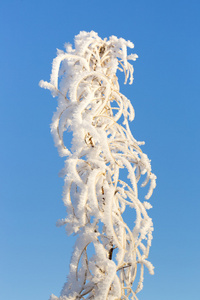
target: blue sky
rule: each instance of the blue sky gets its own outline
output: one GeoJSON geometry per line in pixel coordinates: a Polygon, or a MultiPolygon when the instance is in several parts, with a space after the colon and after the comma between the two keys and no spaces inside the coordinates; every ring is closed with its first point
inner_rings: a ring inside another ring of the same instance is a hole
{"type": "Polygon", "coordinates": [[[49,128],[53,112],[56,108],[56,100],[52,98],[49,92],[39,88],[38,83],[41,79],[49,80],[52,59],[56,56],[56,48],[62,49],[65,42],[73,42],[74,36],[81,30],[89,31],[94,30],[103,38],[112,35],[129,39],[135,44],[135,52],[140,56],[135,64],[134,82],[132,86],[123,86],[123,81],[120,82],[121,90],[132,102],[137,115],[131,126],[134,137],[147,143],[141,148],[151,158],[153,171],[158,177],[156,189],[151,200],[153,208],[150,212],[155,228],[150,260],[155,265],[155,275],[151,277],[146,269],[143,291],[138,295],[140,300],[199,299],[200,289],[199,285],[200,271],[199,249],[200,245],[199,222],[200,207],[199,196],[199,173],[200,163],[199,154],[200,142],[199,138],[200,92],[200,40],[199,36],[200,26],[200,4],[198,0],[141,1],[129,0],[76,1],[58,0],[12,1],[8,0],[0,2],[0,36],[1,40],[0,55],[0,84],[1,88],[0,115],[1,154],[0,193],[1,204],[0,233],[1,237],[0,258],[0,299],[13,300],[47,300],[52,292],[58,296],[66,278],[74,239],[67,237],[63,228],[56,228],[55,224],[58,219],[65,216],[65,209],[61,199],[63,180],[57,176],[65,161],[58,156],[49,128]]]}

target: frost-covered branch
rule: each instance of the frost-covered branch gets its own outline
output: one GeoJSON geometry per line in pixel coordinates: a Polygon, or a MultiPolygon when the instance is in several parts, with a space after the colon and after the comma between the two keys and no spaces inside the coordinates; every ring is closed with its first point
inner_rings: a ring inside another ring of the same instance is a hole
{"type": "Polygon", "coordinates": [[[103,40],[93,31],[88,33],[83,31],[75,37],[75,49],[70,45],[66,43],[66,52],[58,50],[57,56],[53,61],[50,83],[41,81],[39,86],[49,89],[54,97],[58,96],[58,108],[54,114],[51,129],[55,143],[61,156],[66,156],[65,166],[62,172],[65,181],[63,201],[67,209],[67,215],[66,219],[58,221],[58,225],[65,225],[68,233],[76,233],[77,237],[70,265],[70,272],[66,283],[59,298],[52,295],[51,300],[57,299],[62,300],[89,299],[103,300],[110,299],[138,299],[136,295],[142,288],[144,267],[145,265],[153,275],[153,265],[147,260],[151,244],[153,225],[147,211],[151,206],[148,201],[141,202],[138,198],[138,185],[141,175],[147,175],[142,186],[149,184],[149,190],[145,198],[149,200],[156,185],[156,177],[151,171],[151,165],[147,155],[142,152],[140,148],[141,143],[136,141],[130,131],[128,121],[134,120],[134,110],[130,102],[119,90],[118,80],[116,73],[118,69],[125,73],[125,83],[130,79],[130,85],[133,81],[133,68],[129,61],[137,58],[136,54],[127,55],[127,47],[131,48],[135,47],[131,42],[114,36],[103,40]],[[128,226],[123,217],[127,205],[136,211],[136,218],[132,223],[132,229],[128,226]],[[72,147],[68,149],[64,141],[64,131],[73,132],[72,147]],[[127,169],[128,175],[126,182],[123,180],[122,169],[127,169]],[[133,288],[137,278],[137,286],[133,288]]]}

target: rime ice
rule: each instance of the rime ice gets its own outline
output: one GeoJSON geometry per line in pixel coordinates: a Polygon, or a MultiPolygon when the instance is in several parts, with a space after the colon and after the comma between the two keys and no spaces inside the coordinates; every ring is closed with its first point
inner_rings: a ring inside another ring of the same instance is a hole
{"type": "Polygon", "coordinates": [[[102,40],[97,33],[93,32],[80,32],[75,38],[75,49],[69,44],[65,44],[66,52],[58,50],[57,56],[53,61],[50,82],[40,81],[40,86],[50,90],[53,96],[58,98],[58,105],[57,110],[54,114],[51,129],[55,144],[58,149],[60,156],[66,156],[65,166],[62,172],[65,181],[63,201],[67,209],[67,219],[57,221],[59,225],[65,224],[68,234],[76,233],[77,237],[70,265],[70,273],[61,293],[61,297],[51,296],[51,300],[64,300],[87,299],[103,300],[126,299],[138,299],[136,295],[141,289],[143,285],[144,265],[153,275],[153,265],[147,260],[151,244],[153,227],[152,221],[146,211],[152,207],[148,202],[138,200],[138,182],[142,174],[146,176],[142,186],[149,184],[149,190],[145,198],[149,199],[156,185],[156,177],[151,171],[151,165],[147,155],[143,153],[139,147],[142,143],[136,141],[130,131],[128,121],[134,120],[134,110],[130,102],[119,90],[118,79],[116,75],[117,70],[123,71],[125,75],[125,84],[129,79],[130,85],[133,81],[133,67],[128,60],[136,60],[137,54],[127,55],[127,47],[131,48],[135,47],[131,42],[115,36],[102,40]],[[136,211],[136,218],[132,223],[131,229],[123,218],[123,213],[128,205],[136,211]],[[71,150],[65,146],[63,136],[65,131],[71,131],[73,135],[71,150]],[[129,173],[127,183],[122,179],[121,172],[125,167],[129,173]],[[88,249],[90,245],[94,246],[94,254],[90,255],[88,249]]]}

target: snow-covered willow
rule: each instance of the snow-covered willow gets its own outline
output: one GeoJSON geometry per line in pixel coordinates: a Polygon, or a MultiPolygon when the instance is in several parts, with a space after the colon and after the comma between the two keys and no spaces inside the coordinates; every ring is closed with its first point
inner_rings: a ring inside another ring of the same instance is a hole
{"type": "Polygon", "coordinates": [[[146,212],[152,206],[146,201],[141,202],[138,198],[138,185],[141,175],[146,175],[142,186],[149,184],[149,190],[145,198],[149,199],[156,185],[155,181],[156,177],[151,171],[151,165],[147,155],[143,153],[139,147],[142,143],[135,140],[130,131],[128,121],[134,120],[134,110],[130,102],[119,90],[118,79],[116,75],[117,70],[123,71],[125,75],[125,83],[130,79],[130,85],[133,81],[133,67],[128,61],[136,61],[137,54],[127,55],[127,47],[131,48],[135,47],[131,42],[115,36],[102,40],[97,33],[93,32],[80,32],[75,38],[75,49],[69,44],[65,44],[66,52],[58,50],[57,56],[53,61],[50,82],[41,81],[40,86],[50,90],[53,96],[58,98],[58,108],[54,114],[51,129],[60,156],[66,156],[65,166],[62,172],[64,177],[64,189],[63,200],[67,210],[67,218],[58,221],[58,225],[66,225],[67,232],[76,234],[77,238],[71,260],[69,274],[60,297],[51,296],[51,300],[60,299],[64,300],[87,299],[103,300],[110,299],[138,299],[136,295],[142,288],[144,268],[145,265],[153,275],[153,265],[147,260],[151,244],[153,227],[151,219],[146,212]],[[123,217],[127,206],[135,210],[135,218],[132,222],[132,228],[129,227],[123,217]],[[73,136],[70,149],[65,145],[64,131],[71,132],[73,136]],[[124,168],[129,172],[127,178],[124,182],[124,168]]]}

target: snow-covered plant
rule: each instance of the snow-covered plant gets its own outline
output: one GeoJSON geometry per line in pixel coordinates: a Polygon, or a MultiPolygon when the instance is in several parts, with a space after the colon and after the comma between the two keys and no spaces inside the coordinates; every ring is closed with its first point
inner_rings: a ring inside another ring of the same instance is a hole
{"type": "Polygon", "coordinates": [[[152,206],[146,201],[141,202],[138,198],[138,182],[141,176],[147,174],[142,186],[146,186],[149,181],[149,190],[145,198],[149,199],[156,185],[156,177],[151,171],[151,165],[147,155],[142,152],[139,146],[144,143],[136,141],[130,132],[128,120],[134,120],[134,110],[130,102],[119,90],[118,79],[116,75],[117,70],[124,71],[125,75],[125,84],[130,77],[130,85],[133,81],[133,67],[127,60],[136,60],[137,54],[127,55],[127,47],[133,48],[134,46],[131,42],[115,36],[102,40],[96,32],[80,32],[75,38],[75,49],[69,44],[65,44],[66,52],[58,50],[57,56],[53,61],[50,83],[41,80],[39,86],[51,90],[53,97],[58,96],[58,108],[54,114],[51,129],[60,156],[66,156],[65,166],[62,172],[65,181],[63,199],[67,209],[67,217],[57,222],[59,226],[65,224],[68,234],[75,233],[77,237],[70,265],[70,271],[60,297],[51,296],[51,300],[59,299],[64,300],[87,299],[103,300],[126,299],[138,299],[136,295],[142,288],[144,268],[145,265],[153,275],[153,265],[147,260],[151,244],[153,227],[151,219],[146,212],[152,206]],[[127,205],[135,210],[135,218],[130,229],[124,218],[127,205]],[[64,131],[72,132],[71,150],[67,148],[64,139],[64,131]],[[124,182],[124,172],[125,168],[129,174],[124,182]]]}

